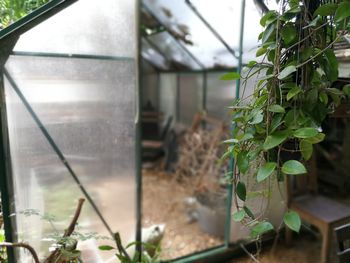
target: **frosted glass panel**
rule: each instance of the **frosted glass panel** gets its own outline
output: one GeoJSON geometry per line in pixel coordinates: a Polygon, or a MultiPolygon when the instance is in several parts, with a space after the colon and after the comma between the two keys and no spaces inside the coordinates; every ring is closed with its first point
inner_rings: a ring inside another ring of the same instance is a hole
{"type": "Polygon", "coordinates": [[[236,87],[235,81],[228,81],[220,80],[220,77],[226,73],[211,73],[207,75],[207,110],[209,115],[221,120],[225,120],[228,121],[230,117],[228,108],[232,103],[235,97],[236,87]]]}
{"type": "Polygon", "coordinates": [[[202,75],[194,74],[180,74],[179,93],[179,105],[180,111],[179,122],[186,125],[191,125],[194,115],[202,110],[202,97],[203,83],[203,79],[202,75]]]}
{"type": "Polygon", "coordinates": [[[135,202],[134,169],[135,171],[134,153],[135,79],[135,64],[131,61],[110,61],[79,59],[27,57],[11,56],[6,66],[18,86],[33,108],[76,173],[91,195],[95,197],[96,204],[105,211],[104,215],[114,231],[122,231],[126,237],[134,232],[135,202]],[[120,210],[126,212],[115,214],[115,211],[120,210]]]}
{"type": "MultiPolygon", "coordinates": [[[[17,227],[16,234],[18,239],[28,242],[38,251],[41,258],[48,254],[48,249],[51,243],[48,238],[57,231],[61,234],[68,225],[74,212],[78,198],[85,197],[48,143],[10,85],[6,80],[5,85],[7,100],[10,142],[14,185],[17,227]],[[55,229],[46,221],[37,216],[26,217],[18,212],[29,209],[36,209],[42,214],[54,215],[54,223],[55,229]]],[[[88,173],[89,167],[80,160],[80,164],[71,162],[73,167],[80,179],[84,179],[84,184],[108,221],[112,221],[107,209],[111,204],[106,199],[111,197],[111,190],[115,197],[113,204],[113,208],[125,209],[128,218],[123,220],[129,220],[125,226],[118,214],[118,219],[111,222],[117,229],[123,229],[122,233],[124,237],[134,236],[134,213],[133,208],[129,211],[119,203],[114,202],[119,199],[115,193],[130,195],[130,205],[132,206],[134,188],[131,174],[118,177],[111,175],[100,174],[92,176],[88,173]]],[[[100,236],[108,236],[108,233],[90,205],[86,200],[77,230],[81,233],[97,232],[100,236]]],[[[99,253],[96,248],[100,244],[113,244],[107,240],[98,241],[94,240],[80,242],[79,247],[83,252],[83,258],[99,262],[112,256],[110,253],[99,253]]],[[[19,262],[29,262],[28,254],[23,253],[19,262]]],[[[60,126],[66,126],[65,130],[72,124],[67,121],[60,126]]],[[[77,156],[79,158],[84,159],[84,156],[77,156]]],[[[77,140],[76,145],[81,141],[77,140]]],[[[67,138],[68,134],[63,136],[67,138]]]]}
{"type": "Polygon", "coordinates": [[[174,120],[176,116],[176,99],[177,79],[176,74],[161,74],[160,77],[160,111],[164,113],[165,118],[163,119],[167,119],[171,116],[172,116],[174,120]]]}
{"type": "Polygon", "coordinates": [[[14,51],[46,52],[59,53],[119,56],[134,56],[136,51],[135,1],[125,0],[102,0],[98,1],[92,0],[82,0],[75,3],[69,7],[22,35],[14,51]]]}
{"type": "MultiPolygon", "coordinates": [[[[16,213],[15,239],[31,243],[40,254],[41,259],[48,254],[48,248],[53,241],[45,238],[56,232],[48,223],[35,216],[27,218],[18,212],[28,209],[36,209],[42,214],[50,214],[57,218],[55,225],[60,233],[67,227],[76,206],[78,198],[86,198],[78,229],[79,233],[96,232],[100,235],[109,236],[108,231],[66,167],[60,159],[15,91],[18,88],[45,128],[71,168],[113,232],[120,232],[124,243],[135,240],[136,224],[136,196],[135,125],[137,100],[136,87],[137,80],[136,49],[138,45],[136,35],[136,0],[80,0],[21,35],[5,66],[10,75],[5,78],[5,95],[8,114],[9,140],[14,193],[12,212],[16,213]]],[[[114,252],[98,252],[97,244],[114,244],[109,240],[98,241],[92,239],[78,244],[83,253],[83,261],[100,263],[111,257],[114,252]]],[[[27,254],[20,254],[17,262],[27,262],[27,254]]]]}

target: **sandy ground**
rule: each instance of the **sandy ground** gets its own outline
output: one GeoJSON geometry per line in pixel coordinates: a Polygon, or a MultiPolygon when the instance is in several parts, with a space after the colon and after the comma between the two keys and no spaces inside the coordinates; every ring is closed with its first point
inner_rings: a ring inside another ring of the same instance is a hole
{"type": "Polygon", "coordinates": [[[167,174],[163,172],[156,172],[153,170],[143,170],[143,226],[146,227],[155,224],[165,223],[165,233],[161,244],[162,250],[161,259],[172,259],[217,246],[224,242],[219,238],[202,232],[196,221],[189,224],[184,203],[184,199],[192,195],[192,186],[179,183],[172,179],[171,174],[167,174]]]}

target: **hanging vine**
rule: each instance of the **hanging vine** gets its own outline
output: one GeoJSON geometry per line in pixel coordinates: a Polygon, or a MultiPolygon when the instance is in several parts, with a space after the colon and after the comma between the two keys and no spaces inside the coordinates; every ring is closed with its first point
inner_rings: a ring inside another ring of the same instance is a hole
{"type": "MultiPolygon", "coordinates": [[[[241,75],[233,73],[226,74],[222,79],[242,79],[243,94],[240,99],[234,102],[232,117],[233,129],[231,139],[224,142],[229,146],[222,159],[232,157],[235,161],[231,178],[235,190],[234,201],[237,211],[233,215],[233,220],[244,224],[250,227],[252,237],[258,237],[267,232],[274,229],[273,225],[269,222],[263,212],[257,215],[247,206],[247,187],[244,180],[253,164],[258,162],[254,180],[259,184],[276,180],[280,183],[286,180],[286,177],[293,175],[302,175],[307,173],[306,163],[312,157],[314,145],[322,141],[325,137],[320,126],[327,116],[333,112],[343,99],[350,96],[350,86],[346,85],[341,89],[333,87],[333,83],[338,79],[338,63],[333,48],[334,44],[342,40],[349,33],[350,25],[350,2],[346,1],[333,2],[300,0],[281,0],[279,4],[279,11],[268,11],[261,19],[260,23],[264,30],[259,36],[261,44],[256,53],[257,59],[262,57],[261,62],[251,61],[246,65],[246,73],[241,75]],[[247,80],[259,76],[252,95],[245,96],[247,80]],[[283,157],[285,152],[290,152],[289,157],[283,157]]],[[[294,231],[299,232],[301,225],[300,215],[286,207],[286,212],[283,219],[284,224],[294,231]]]]}

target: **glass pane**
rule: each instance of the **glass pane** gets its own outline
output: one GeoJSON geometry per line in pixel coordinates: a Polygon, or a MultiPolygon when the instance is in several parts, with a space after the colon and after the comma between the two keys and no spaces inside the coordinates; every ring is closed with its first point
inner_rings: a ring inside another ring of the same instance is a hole
{"type": "Polygon", "coordinates": [[[14,80],[35,111],[54,140],[67,159],[90,194],[96,197],[96,204],[101,208],[105,207],[104,215],[115,231],[123,230],[125,236],[129,236],[134,230],[135,207],[134,192],[134,172],[135,168],[134,157],[134,139],[135,93],[134,80],[135,64],[131,61],[111,61],[79,59],[11,56],[6,66],[14,80]],[[106,209],[112,207],[126,207],[124,215],[116,215],[113,209],[106,209]],[[114,194],[115,198],[110,198],[114,194]]]}
{"type": "Polygon", "coordinates": [[[187,126],[191,126],[193,119],[194,115],[202,110],[202,105],[203,83],[203,79],[202,74],[180,74],[179,93],[179,122],[187,126]]]}
{"type": "MultiPolygon", "coordinates": [[[[150,0],[143,0],[144,4],[158,17],[158,19],[177,35],[178,40],[185,44],[187,48],[206,68],[217,67],[232,67],[237,64],[237,60],[227,51],[225,47],[213,34],[206,26],[193,12],[187,5],[185,1],[150,0]]],[[[215,12],[217,16],[221,16],[221,12],[219,13],[215,12]]],[[[235,25],[233,21],[232,23],[233,27],[235,25]]]]}
{"type": "Polygon", "coordinates": [[[200,65],[192,58],[191,57],[180,45],[168,32],[163,32],[148,37],[152,43],[159,47],[159,48],[162,52],[162,53],[166,55],[168,60],[172,62],[173,64],[172,66],[176,68],[180,68],[201,69],[200,65]]]}
{"type": "Polygon", "coordinates": [[[40,52],[51,53],[83,54],[92,55],[101,55],[123,57],[135,57],[136,46],[135,1],[123,0],[116,1],[112,0],[104,0],[103,3],[93,0],[85,0],[83,1],[78,1],[69,7],[34,28],[21,36],[15,48],[15,51],[40,52]]]}
{"type": "MultiPolygon", "coordinates": [[[[18,89],[21,91],[89,194],[113,232],[119,231],[125,243],[134,240],[136,228],[135,135],[136,97],[136,48],[137,44],[135,18],[136,1],[124,0],[120,1],[106,0],[102,4],[92,0],[84,0],[76,3],[22,35],[15,48],[15,55],[11,55],[5,66],[18,89]],[[73,54],[85,55],[85,58],[79,58],[73,54]]],[[[34,216],[29,219],[17,213],[24,209],[38,209],[42,214],[47,213],[57,217],[56,227],[60,232],[67,227],[76,206],[77,200],[84,195],[37,126],[10,84],[6,80],[6,102],[8,109],[8,122],[10,138],[11,163],[13,170],[14,197],[15,203],[12,211],[17,214],[17,239],[29,242],[39,251],[41,257],[48,254],[48,248],[53,240],[43,239],[54,231],[48,223],[34,216]]],[[[108,236],[108,232],[90,204],[86,201],[79,223],[79,233],[96,232],[100,235],[108,236]]],[[[113,253],[97,251],[97,244],[114,244],[108,240],[79,242],[84,262],[100,262],[111,257],[113,253]]],[[[21,254],[19,262],[26,262],[26,254],[21,254]]]]}
{"type": "Polygon", "coordinates": [[[142,49],[141,53],[143,58],[150,62],[155,64],[158,67],[162,69],[168,69],[169,67],[168,63],[164,57],[158,52],[153,48],[151,46],[145,39],[142,39],[142,49]]]}
{"type": "Polygon", "coordinates": [[[160,110],[164,115],[164,119],[166,120],[172,116],[174,120],[176,117],[176,99],[177,79],[176,74],[161,74],[160,77],[160,110]]]}
{"type": "Polygon", "coordinates": [[[232,104],[234,97],[235,99],[236,86],[234,81],[226,81],[220,80],[220,77],[226,73],[211,73],[207,75],[207,110],[209,115],[218,119],[228,121],[230,116],[228,107],[232,104]]]}
{"type": "Polygon", "coordinates": [[[155,70],[150,64],[143,60],[142,63],[142,85],[141,83],[142,91],[142,107],[144,108],[148,111],[154,111],[158,109],[159,102],[158,101],[159,97],[158,84],[158,74],[155,70]]]}

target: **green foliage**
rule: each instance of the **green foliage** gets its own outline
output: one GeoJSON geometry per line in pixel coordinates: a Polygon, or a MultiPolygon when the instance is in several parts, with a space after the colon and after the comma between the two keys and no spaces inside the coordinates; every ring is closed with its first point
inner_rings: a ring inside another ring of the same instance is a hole
{"type": "Polygon", "coordinates": [[[227,73],[223,75],[220,79],[223,80],[233,80],[240,79],[240,74],[236,72],[229,72],[231,73],[227,73]]]}
{"type": "Polygon", "coordinates": [[[270,176],[275,170],[277,166],[277,163],[273,162],[269,162],[267,163],[261,167],[259,169],[257,173],[257,181],[260,182],[264,180],[270,176]]]}
{"type": "MultiPolygon", "coordinates": [[[[325,118],[339,106],[341,101],[350,97],[350,85],[339,88],[332,85],[339,78],[338,62],[332,48],[335,43],[349,34],[350,24],[350,2],[346,1],[319,3],[310,10],[304,5],[306,1],[296,0],[280,0],[281,11],[269,11],[261,18],[260,24],[265,28],[258,38],[261,42],[256,54],[262,62],[253,61],[248,63],[245,73],[241,75],[242,91],[246,90],[247,80],[258,75],[259,76],[252,94],[236,100],[232,107],[232,122],[234,127],[231,138],[225,142],[229,145],[226,156],[233,156],[236,160],[232,175],[233,184],[237,186],[236,193],[239,199],[243,201],[243,205],[237,204],[237,211],[233,216],[234,220],[251,226],[252,236],[257,237],[274,228],[263,216],[255,216],[246,204],[246,199],[250,194],[246,186],[242,187],[243,177],[251,171],[252,164],[257,164],[254,174],[258,183],[274,180],[283,181],[288,176],[307,174],[307,161],[312,157],[314,145],[322,141],[325,136],[321,131],[321,125],[325,118]]],[[[285,225],[298,232],[300,228],[300,219],[296,212],[290,211],[283,216],[285,225]]],[[[237,74],[226,79],[236,79],[237,74]]],[[[270,189],[263,190],[269,193],[270,189]]]]}
{"type": "Polygon", "coordinates": [[[128,245],[124,247],[122,246],[119,234],[117,232],[116,237],[116,244],[117,242],[116,248],[113,247],[108,245],[104,245],[97,247],[101,250],[104,251],[108,251],[115,250],[116,261],[117,263],[117,259],[122,263],[159,263],[161,262],[159,258],[160,257],[160,253],[161,251],[160,246],[156,246],[148,243],[140,242],[132,242],[128,244],[128,245]],[[136,245],[140,245],[142,247],[142,251],[141,255],[137,252],[136,251],[134,255],[129,255],[128,250],[130,248],[138,246],[136,245]],[[154,254],[150,255],[147,251],[154,251],[154,254]]]}
{"type": "Polygon", "coordinates": [[[283,173],[292,175],[305,174],[307,171],[304,165],[300,162],[296,160],[289,160],[285,162],[282,167],[281,170],[283,173]]]}
{"type": "Polygon", "coordinates": [[[1,0],[0,3],[0,29],[4,28],[28,14],[49,1],[50,0],[1,0]]]}
{"type": "Polygon", "coordinates": [[[294,211],[290,211],[286,213],[285,214],[283,220],[286,225],[287,226],[292,230],[299,233],[301,225],[301,220],[299,216],[299,214],[294,211]]]}
{"type": "Polygon", "coordinates": [[[251,234],[252,237],[255,238],[256,238],[267,232],[271,231],[275,228],[273,226],[270,222],[264,221],[257,223],[256,225],[252,227],[251,234]]]}
{"type": "Polygon", "coordinates": [[[246,214],[246,213],[243,209],[239,211],[238,211],[233,214],[233,219],[235,222],[239,222],[243,220],[245,218],[246,214]]]}

